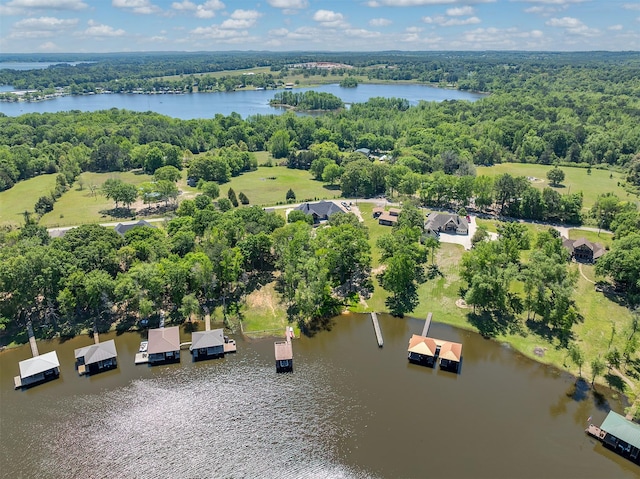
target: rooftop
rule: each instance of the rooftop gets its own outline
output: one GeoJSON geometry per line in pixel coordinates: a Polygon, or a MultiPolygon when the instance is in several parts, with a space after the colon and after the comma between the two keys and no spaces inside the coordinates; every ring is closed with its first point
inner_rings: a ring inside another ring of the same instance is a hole
{"type": "Polygon", "coordinates": [[[59,367],[60,365],[56,352],[54,351],[28,359],[19,362],[20,376],[22,378],[33,376],[44,372],[53,368],[59,367]]]}
{"type": "Polygon", "coordinates": [[[224,346],[224,337],[222,329],[214,329],[214,330],[199,332],[192,332],[192,344],[190,349],[201,349],[213,347],[224,346]]]}
{"type": "Polygon", "coordinates": [[[640,448],[640,425],[633,423],[614,411],[610,411],[600,427],[600,429],[637,448],[640,448]]]}
{"type": "Polygon", "coordinates": [[[275,350],[275,358],[277,361],[284,360],[289,360],[293,358],[292,346],[291,342],[285,341],[280,342],[274,342],[275,350]]]}
{"type": "Polygon", "coordinates": [[[149,330],[148,337],[148,354],[160,354],[172,351],[176,351],[180,349],[179,327],[175,326],[174,327],[153,329],[149,330]]]}
{"type": "Polygon", "coordinates": [[[447,341],[442,344],[439,355],[441,359],[445,359],[450,361],[459,362],[461,358],[462,354],[462,344],[447,341]]]}
{"type": "Polygon", "coordinates": [[[419,354],[425,356],[435,356],[437,346],[435,340],[431,338],[413,334],[409,342],[408,352],[419,354]]]}
{"type": "Polygon", "coordinates": [[[117,357],[117,354],[114,339],[74,350],[75,358],[84,357],[85,366],[91,364],[117,357]]]}

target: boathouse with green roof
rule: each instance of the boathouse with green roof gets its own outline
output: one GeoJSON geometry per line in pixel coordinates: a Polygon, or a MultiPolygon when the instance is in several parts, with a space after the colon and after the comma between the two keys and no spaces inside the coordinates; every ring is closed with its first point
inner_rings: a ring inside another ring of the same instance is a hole
{"type": "Polygon", "coordinates": [[[640,464],[640,425],[628,420],[623,416],[611,410],[600,427],[601,431],[606,433],[602,440],[604,445],[614,450],[619,454],[629,459],[637,464],[640,464]]]}

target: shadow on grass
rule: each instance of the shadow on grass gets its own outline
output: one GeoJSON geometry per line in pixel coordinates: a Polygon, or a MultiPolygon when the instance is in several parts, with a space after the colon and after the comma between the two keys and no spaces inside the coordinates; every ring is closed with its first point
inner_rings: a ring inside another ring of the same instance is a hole
{"type": "Polygon", "coordinates": [[[521,323],[515,318],[511,316],[498,313],[494,313],[486,311],[469,312],[466,317],[470,323],[476,327],[481,335],[486,338],[491,338],[501,334],[511,333],[514,334],[522,334],[523,332],[521,323]]]}
{"type": "Polygon", "coordinates": [[[604,378],[610,388],[622,393],[624,393],[624,388],[625,382],[618,376],[610,373],[606,373],[604,378]]]}
{"type": "Polygon", "coordinates": [[[334,191],[340,190],[340,186],[338,185],[323,185],[323,188],[327,190],[334,191]]]}
{"type": "Polygon", "coordinates": [[[98,211],[102,216],[109,216],[120,219],[125,218],[130,218],[135,216],[135,212],[129,208],[124,208],[118,207],[120,208],[116,208],[105,210],[98,211]]]}

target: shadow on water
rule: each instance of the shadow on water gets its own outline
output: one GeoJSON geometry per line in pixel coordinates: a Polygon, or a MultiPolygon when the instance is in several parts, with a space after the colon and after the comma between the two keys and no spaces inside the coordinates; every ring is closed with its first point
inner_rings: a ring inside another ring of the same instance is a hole
{"type": "Polygon", "coordinates": [[[624,381],[618,376],[610,373],[606,373],[604,378],[610,388],[624,394],[624,381]]]}

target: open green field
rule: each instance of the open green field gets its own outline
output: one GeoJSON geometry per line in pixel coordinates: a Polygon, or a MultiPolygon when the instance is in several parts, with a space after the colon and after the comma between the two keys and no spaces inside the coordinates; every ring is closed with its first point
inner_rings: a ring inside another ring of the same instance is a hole
{"type": "Polygon", "coordinates": [[[151,180],[152,176],[136,172],[121,172],[99,173],[86,172],[81,174],[70,190],[63,194],[54,205],[54,210],[41,217],[40,224],[47,227],[67,226],[98,222],[111,222],[120,220],[123,218],[115,218],[99,212],[112,209],[114,205],[113,201],[100,194],[99,189],[104,182],[110,178],[120,179],[126,183],[139,184],[151,180]],[[97,185],[95,196],[90,189],[90,185],[97,185]],[[79,181],[83,182],[83,190],[79,189],[79,181]]]}
{"type": "Polygon", "coordinates": [[[309,171],[291,169],[281,166],[259,167],[256,171],[252,171],[233,178],[227,183],[220,185],[220,191],[221,197],[225,197],[229,188],[233,188],[237,195],[243,191],[249,199],[251,205],[265,206],[286,203],[286,193],[291,188],[296,196],[296,202],[301,202],[307,200],[340,198],[342,194],[339,189],[331,189],[324,183],[313,180],[309,171]]]}
{"type": "Polygon", "coordinates": [[[24,223],[23,214],[26,211],[33,212],[35,204],[39,197],[47,195],[54,189],[56,174],[49,174],[47,175],[41,175],[18,183],[10,189],[0,192],[0,224],[7,224],[18,225],[24,223]]]}
{"type": "MultiPolygon", "coordinates": [[[[592,168],[590,176],[585,168],[569,167],[560,167],[565,173],[565,179],[562,186],[558,188],[553,188],[561,194],[582,191],[584,199],[583,204],[584,208],[591,208],[599,195],[611,192],[615,194],[621,199],[638,202],[639,198],[626,192],[618,183],[624,180],[623,175],[617,172],[592,168]]],[[[509,163],[505,163],[487,167],[477,167],[477,175],[495,176],[506,173],[516,176],[524,176],[537,178],[530,183],[535,187],[541,189],[550,185],[545,175],[554,166],[533,164],[509,163]]]]}
{"type": "Polygon", "coordinates": [[[569,238],[574,240],[583,237],[589,240],[587,241],[600,243],[608,249],[611,247],[613,240],[613,234],[602,232],[598,233],[596,232],[578,229],[569,229],[569,238]]]}

